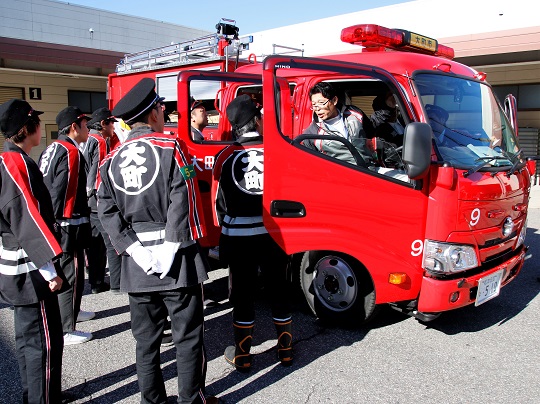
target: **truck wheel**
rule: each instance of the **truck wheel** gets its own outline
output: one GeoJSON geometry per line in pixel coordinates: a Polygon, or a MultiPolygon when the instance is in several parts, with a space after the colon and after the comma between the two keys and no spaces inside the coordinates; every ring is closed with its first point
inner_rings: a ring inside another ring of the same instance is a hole
{"type": "Polygon", "coordinates": [[[312,311],[320,320],[329,323],[347,326],[364,323],[371,319],[376,314],[375,293],[373,283],[366,269],[361,266],[357,261],[345,255],[329,251],[314,251],[305,253],[300,266],[300,283],[306,299],[312,311]]]}

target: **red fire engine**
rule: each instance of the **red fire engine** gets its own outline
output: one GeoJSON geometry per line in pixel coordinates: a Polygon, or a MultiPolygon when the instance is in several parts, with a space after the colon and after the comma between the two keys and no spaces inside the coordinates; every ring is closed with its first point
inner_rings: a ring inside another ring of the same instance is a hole
{"type": "MultiPolygon", "coordinates": [[[[389,29],[375,25],[357,25],[342,30],[341,40],[364,47],[361,52],[310,58],[277,55],[268,57],[261,63],[245,64],[233,72],[209,71],[193,66],[178,72],[176,93],[178,121],[172,130],[187,143],[200,177],[201,192],[207,192],[205,181],[217,152],[231,141],[231,129],[225,115],[226,105],[239,94],[249,94],[264,106],[264,221],[269,232],[297,264],[301,287],[312,310],[322,319],[340,322],[369,320],[383,303],[427,322],[443,312],[472,304],[479,305],[497,296],[501,288],[516,277],[524,262],[527,211],[534,161],[527,161],[518,147],[515,100],[508,97],[506,114],[482,73],[453,61],[453,50],[432,39],[404,30],[389,29]],[[347,139],[336,136],[330,138],[348,149],[353,160],[344,161],[305,147],[306,140],[320,140],[322,136],[302,134],[313,120],[309,90],[318,82],[329,82],[338,90],[340,103],[355,106],[370,116],[375,96],[390,94],[394,95],[404,131],[401,147],[372,138],[373,159],[366,162],[347,139]],[[189,128],[189,96],[203,98],[216,117],[211,135],[198,144],[191,139],[189,128]],[[444,121],[437,130],[430,113],[434,110],[443,110],[444,121]],[[216,89],[200,97],[201,89],[216,89]]],[[[127,74],[112,77],[111,106],[141,77],[127,74]]],[[[206,244],[215,245],[219,229],[210,229],[213,233],[206,244]]],[[[153,73],[159,83],[159,69],[153,73]]]]}

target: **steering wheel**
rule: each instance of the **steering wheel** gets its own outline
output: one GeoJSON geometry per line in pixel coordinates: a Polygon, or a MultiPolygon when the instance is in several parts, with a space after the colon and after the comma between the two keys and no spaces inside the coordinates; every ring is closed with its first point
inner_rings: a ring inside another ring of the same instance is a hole
{"type": "Polygon", "coordinates": [[[300,143],[305,140],[315,140],[319,139],[324,140],[330,140],[337,141],[345,145],[352,155],[355,161],[357,166],[367,168],[369,165],[356,148],[346,139],[340,136],[332,135],[323,135],[303,134],[293,139],[291,143],[294,145],[300,145],[305,146],[300,143]]]}

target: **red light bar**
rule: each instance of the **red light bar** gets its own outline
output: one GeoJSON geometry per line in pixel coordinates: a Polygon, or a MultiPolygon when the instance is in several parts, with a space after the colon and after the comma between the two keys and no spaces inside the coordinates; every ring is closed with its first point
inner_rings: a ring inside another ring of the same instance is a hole
{"type": "Polygon", "coordinates": [[[341,31],[341,41],[353,44],[360,44],[364,46],[374,45],[377,46],[398,47],[403,44],[403,34],[398,31],[389,29],[378,25],[369,24],[357,25],[345,28],[341,31]]]}
{"type": "Polygon", "coordinates": [[[455,57],[454,49],[450,47],[444,45],[438,44],[437,49],[436,53],[435,51],[435,56],[440,56],[451,60],[455,57]]]}
{"type": "Polygon", "coordinates": [[[452,48],[438,44],[437,40],[408,31],[399,29],[391,29],[377,25],[371,24],[362,24],[344,28],[341,33],[341,39],[343,42],[361,45],[367,48],[377,48],[384,47],[392,49],[405,51],[407,50],[430,54],[443,57],[449,59],[453,59],[454,55],[454,51],[452,48]]]}

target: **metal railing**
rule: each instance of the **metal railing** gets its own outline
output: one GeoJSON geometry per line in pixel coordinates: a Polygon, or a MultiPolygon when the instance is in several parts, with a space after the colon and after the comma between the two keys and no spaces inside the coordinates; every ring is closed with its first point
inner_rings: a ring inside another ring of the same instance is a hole
{"type": "Polygon", "coordinates": [[[125,73],[156,68],[156,67],[196,63],[207,60],[216,60],[243,50],[247,48],[245,39],[232,40],[223,35],[217,34],[212,34],[191,40],[172,44],[170,45],[125,55],[117,65],[116,72],[120,74],[125,73]],[[224,47],[224,55],[220,55],[220,40],[229,41],[230,45],[224,47]]]}

